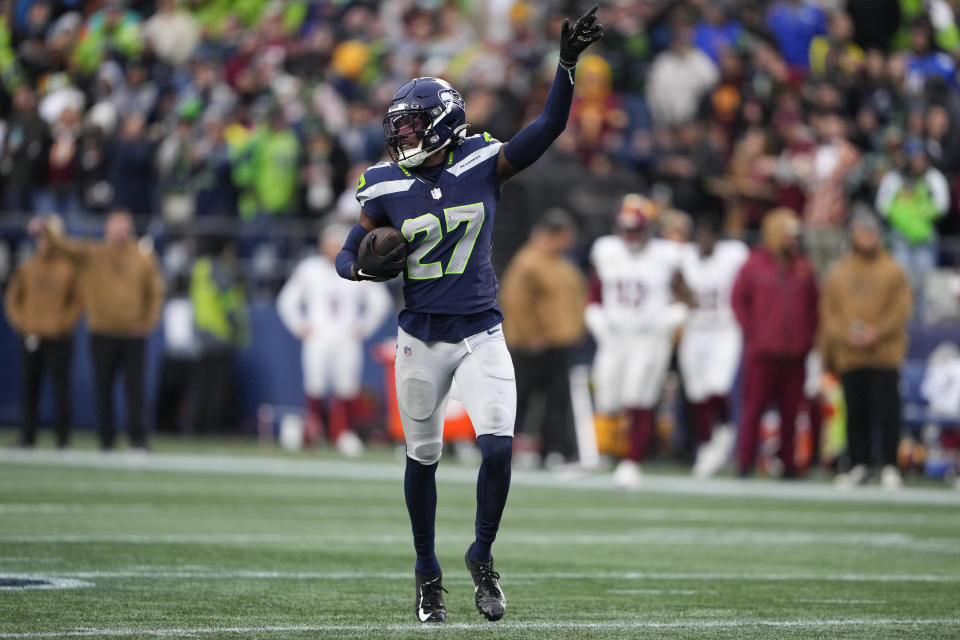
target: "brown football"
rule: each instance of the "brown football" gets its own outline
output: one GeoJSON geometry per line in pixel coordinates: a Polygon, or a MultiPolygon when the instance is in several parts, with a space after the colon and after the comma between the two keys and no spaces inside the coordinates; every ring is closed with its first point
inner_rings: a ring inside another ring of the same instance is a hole
{"type": "Polygon", "coordinates": [[[399,245],[406,245],[406,240],[400,231],[393,227],[386,226],[376,228],[369,232],[360,245],[360,258],[364,255],[368,247],[369,237],[373,237],[372,251],[378,255],[383,256],[389,254],[393,249],[399,245]]]}

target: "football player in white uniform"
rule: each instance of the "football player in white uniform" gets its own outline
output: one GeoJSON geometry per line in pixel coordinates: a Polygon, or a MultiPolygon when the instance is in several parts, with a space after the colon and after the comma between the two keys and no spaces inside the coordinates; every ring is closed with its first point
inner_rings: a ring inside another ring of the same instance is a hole
{"type": "Polygon", "coordinates": [[[675,300],[673,286],[682,256],[682,244],[652,237],[651,221],[655,204],[640,195],[630,194],[625,197],[616,222],[617,234],[597,238],[591,250],[591,261],[594,271],[591,299],[586,311],[586,323],[597,343],[593,374],[596,410],[600,415],[615,416],[625,411],[629,422],[630,444],[628,457],[618,464],[613,481],[618,487],[629,488],[640,484],[640,467],[654,429],[654,411],[660,397],[671,356],[674,332],[683,321],[687,308],[675,300]]]}
{"type": "Polygon", "coordinates": [[[342,225],[330,225],[323,231],[320,241],[320,253],[305,259],[297,267],[278,295],[277,308],[280,318],[291,333],[302,341],[302,365],[305,395],[305,444],[313,443],[325,426],[327,438],[346,456],[356,456],[362,451],[362,443],[351,427],[349,414],[352,402],[359,395],[364,357],[363,341],[371,335],[387,317],[393,307],[390,295],[384,284],[373,283],[368,287],[357,287],[339,277],[335,269],[334,261],[350,229],[342,225]],[[325,402],[328,418],[324,420],[325,402]]]}
{"type": "Polygon", "coordinates": [[[735,430],[729,423],[728,398],[741,360],[743,337],[730,303],[730,296],[737,274],[749,255],[748,247],[738,240],[719,240],[716,219],[701,219],[696,226],[693,243],[685,245],[681,271],[683,280],[692,293],[694,304],[684,329],[678,352],[678,362],[687,398],[691,404],[695,435],[699,447],[693,471],[695,475],[706,477],[715,473],[729,458],[735,439],[735,430]],[[716,425],[723,426],[714,431],[716,425]]]}

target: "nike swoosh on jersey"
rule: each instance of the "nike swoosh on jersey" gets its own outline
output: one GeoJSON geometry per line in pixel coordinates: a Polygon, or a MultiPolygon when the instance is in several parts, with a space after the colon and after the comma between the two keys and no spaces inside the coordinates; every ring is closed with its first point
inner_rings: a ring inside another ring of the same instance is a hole
{"type": "Polygon", "coordinates": [[[499,331],[499,328],[495,328],[493,329],[487,330],[487,334],[489,335],[493,335],[499,331]]]}

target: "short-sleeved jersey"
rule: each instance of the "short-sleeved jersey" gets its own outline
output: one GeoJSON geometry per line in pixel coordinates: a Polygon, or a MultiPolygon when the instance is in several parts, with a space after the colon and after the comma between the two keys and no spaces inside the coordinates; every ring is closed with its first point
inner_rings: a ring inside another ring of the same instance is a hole
{"type": "Polygon", "coordinates": [[[632,250],[621,237],[612,235],[598,238],[591,249],[591,261],[601,286],[601,303],[608,325],[616,331],[648,331],[669,330],[671,325],[665,312],[672,301],[671,281],[681,262],[682,245],[672,241],[657,239],[650,239],[642,249],[632,250]]]}
{"type": "Polygon", "coordinates": [[[357,189],[357,198],[366,214],[379,223],[393,226],[401,231],[409,244],[407,262],[403,277],[404,310],[401,314],[401,327],[421,339],[457,340],[495,325],[502,317],[496,303],[497,283],[491,261],[492,230],[500,192],[497,159],[501,143],[486,134],[468,137],[458,146],[447,152],[444,166],[436,183],[426,181],[393,162],[375,164],[364,172],[357,189]],[[445,329],[438,336],[425,316],[443,316],[445,329]]]}
{"type": "Polygon", "coordinates": [[[743,242],[732,240],[717,242],[711,255],[706,258],[702,257],[696,245],[690,244],[685,247],[682,265],[682,274],[686,283],[694,293],[698,307],[692,310],[689,320],[689,327],[707,328],[736,322],[731,305],[731,293],[736,276],[749,255],[749,250],[743,242]]]}

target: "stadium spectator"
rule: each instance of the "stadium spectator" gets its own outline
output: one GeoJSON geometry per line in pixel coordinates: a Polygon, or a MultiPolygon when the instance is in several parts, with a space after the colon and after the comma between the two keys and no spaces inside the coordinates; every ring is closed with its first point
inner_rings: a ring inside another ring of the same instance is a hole
{"type": "Polygon", "coordinates": [[[296,268],[279,293],[276,303],[278,314],[289,331],[302,342],[301,360],[305,400],[304,438],[307,445],[313,444],[322,433],[344,455],[355,456],[362,452],[363,445],[355,430],[354,417],[360,392],[364,355],[364,343],[382,324],[392,307],[390,295],[385,285],[378,283],[368,283],[360,288],[337,276],[334,263],[349,229],[342,225],[335,224],[325,227],[319,242],[319,253],[303,260],[296,268]]]}
{"type": "Polygon", "coordinates": [[[156,56],[170,65],[177,66],[186,63],[200,41],[201,35],[201,26],[191,13],[177,6],[177,0],[159,0],[157,10],[151,17],[144,21],[141,30],[145,43],[156,56]]]}
{"type": "MultiPolygon", "coordinates": [[[[82,310],[76,268],[67,258],[53,254],[49,241],[41,232],[44,219],[33,218],[27,230],[37,239],[37,254],[20,265],[14,272],[7,286],[4,309],[11,326],[17,333],[21,343],[22,387],[22,423],[19,446],[33,447],[35,443],[41,386],[44,370],[50,375],[56,400],[54,427],[57,448],[65,448],[69,442],[71,421],[70,394],[70,370],[72,358],[74,329],[82,310]]],[[[50,215],[46,223],[62,230],[63,224],[59,217],[50,215]]]]}
{"type": "Polygon", "coordinates": [[[178,274],[173,280],[168,297],[162,308],[162,322],[164,341],[155,405],[156,427],[158,431],[177,433],[191,432],[194,426],[192,422],[199,384],[197,373],[197,363],[200,353],[200,346],[195,326],[193,304],[189,294],[189,278],[184,274],[178,274]]]}
{"type": "Polygon", "coordinates": [[[79,284],[90,330],[90,347],[94,366],[100,447],[104,450],[113,450],[115,443],[115,430],[113,408],[113,387],[118,370],[124,370],[128,432],[132,449],[147,450],[147,435],[144,428],[144,387],[146,338],[157,324],[163,299],[164,286],[152,252],[134,240],[132,216],[125,210],[114,210],[108,217],[105,224],[104,240],[100,242],[81,242],[66,238],[55,225],[45,224],[44,231],[55,255],[63,255],[73,261],[79,270],[79,284]]]}
{"type": "Polygon", "coordinates": [[[124,59],[138,55],[142,51],[143,43],[140,31],[140,16],[134,11],[127,9],[126,0],[105,0],[100,10],[93,13],[87,20],[73,55],[73,62],[79,70],[85,73],[91,73],[107,58],[117,57],[124,59]]]}
{"type": "Polygon", "coordinates": [[[889,51],[892,40],[900,28],[901,14],[901,0],[846,0],[845,12],[851,17],[854,32],[853,39],[864,51],[874,50],[879,54],[889,51]]]}
{"type": "Polygon", "coordinates": [[[922,142],[910,139],[905,146],[905,166],[901,169],[893,169],[882,178],[876,197],[876,208],[891,226],[891,248],[894,258],[907,270],[913,291],[918,314],[922,314],[924,277],[936,266],[938,239],[935,222],[945,214],[949,206],[949,186],[944,175],[930,164],[922,142]]]}
{"type": "Polygon", "coordinates": [[[109,146],[108,172],[109,180],[112,190],[112,206],[117,209],[123,209],[139,215],[154,213],[153,201],[156,178],[155,169],[155,155],[157,146],[152,133],[147,131],[145,116],[136,111],[121,123],[118,138],[109,146]]]}
{"type": "Polygon", "coordinates": [[[821,279],[829,267],[842,253],[845,234],[844,227],[847,218],[849,181],[860,160],[860,153],[847,139],[846,122],[839,112],[827,112],[814,115],[814,122],[818,143],[813,150],[809,172],[803,178],[806,190],[805,205],[803,211],[805,244],[810,260],[821,279]]]}
{"type": "Polygon", "coordinates": [[[805,358],[812,347],[817,325],[817,286],[814,271],[799,249],[800,223],[795,211],[780,208],[772,211],[763,219],[763,244],[753,250],[736,278],[731,296],[732,307],[743,330],[745,342],[745,362],[742,386],[743,406],[738,437],[737,458],[739,475],[746,476],[753,471],[757,451],[760,421],[769,402],[775,401],[780,417],[780,459],[783,477],[795,477],[797,473],[794,448],[794,430],[798,408],[802,399],[805,376],[805,358]]]}
{"type": "Polygon", "coordinates": [[[692,40],[695,45],[708,56],[715,65],[720,66],[721,57],[725,50],[737,47],[743,31],[740,22],[732,17],[732,6],[729,0],[721,0],[710,2],[704,2],[702,8],[702,20],[696,24],[692,40]]]}
{"type": "Polygon", "coordinates": [[[815,4],[806,0],[776,0],[769,5],[767,12],[767,25],[776,38],[781,52],[787,64],[802,75],[809,69],[809,60],[810,44],[814,38],[827,32],[826,16],[823,10],[815,4]]]}
{"type": "Polygon", "coordinates": [[[587,295],[586,281],[580,270],[566,257],[576,241],[577,227],[569,214],[562,209],[550,209],[535,223],[529,239],[514,256],[504,274],[499,296],[504,318],[504,336],[513,359],[517,382],[517,408],[514,446],[518,452],[537,451],[542,465],[553,452],[566,461],[576,461],[578,453],[570,393],[569,370],[574,349],[581,343],[585,335],[583,316],[587,295]],[[531,396],[542,398],[543,408],[536,421],[531,420],[531,396]]]}
{"type": "Polygon", "coordinates": [[[242,151],[242,158],[235,162],[234,181],[238,186],[250,188],[255,198],[257,217],[284,216],[292,215],[296,210],[301,149],[300,142],[287,123],[282,109],[276,105],[271,107],[266,115],[264,124],[259,127],[242,151]]]}
{"type": "Polygon", "coordinates": [[[46,182],[47,157],[50,145],[50,136],[48,124],[38,115],[35,94],[28,86],[20,85],[13,94],[13,111],[7,123],[0,160],[0,174],[4,175],[5,191],[4,205],[7,209],[14,212],[34,212],[35,198],[46,182]]]}
{"type": "Polygon", "coordinates": [[[702,98],[719,79],[718,69],[710,59],[692,44],[693,29],[689,23],[680,21],[675,26],[671,36],[669,48],[656,56],[651,65],[647,79],[646,96],[656,126],[668,126],[684,124],[695,117],[702,98]]]}
{"type": "Polygon", "coordinates": [[[236,423],[236,398],[234,384],[234,360],[237,349],[246,347],[250,340],[249,320],[242,279],[237,262],[235,244],[230,238],[214,237],[209,239],[207,249],[193,266],[190,285],[190,298],[193,306],[195,330],[199,348],[199,361],[197,365],[197,389],[193,427],[195,431],[210,431],[230,430],[236,423]]]}
{"type": "Polygon", "coordinates": [[[911,310],[911,293],[908,279],[903,269],[882,247],[880,222],[867,211],[856,213],[851,224],[851,249],[834,267],[826,281],[820,304],[820,315],[827,360],[841,377],[844,391],[847,421],[847,443],[851,469],[837,478],[839,484],[849,486],[861,484],[867,480],[874,451],[874,431],[878,432],[882,483],[885,488],[898,488],[902,481],[896,464],[900,432],[900,415],[899,370],[906,356],[907,328],[911,310]]]}

